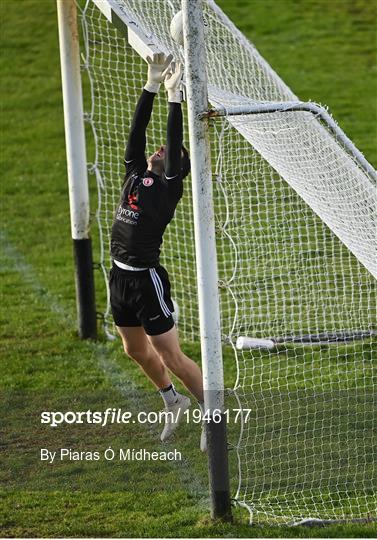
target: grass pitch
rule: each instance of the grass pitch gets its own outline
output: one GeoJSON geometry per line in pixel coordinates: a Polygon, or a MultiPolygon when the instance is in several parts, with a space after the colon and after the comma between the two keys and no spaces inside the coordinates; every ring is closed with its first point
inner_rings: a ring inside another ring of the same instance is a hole
{"type": "MultiPolygon", "coordinates": [[[[234,526],[209,523],[206,460],[197,450],[199,428],[183,427],[178,438],[166,447],[178,447],[185,459],[175,463],[130,463],[63,462],[55,467],[39,461],[39,448],[105,449],[131,446],[158,449],[158,426],[144,427],[139,424],[109,429],[75,427],[47,429],[38,423],[41,410],[101,410],[114,405],[125,410],[158,409],[160,402],[138,370],[121,352],[119,343],[84,343],[77,340],[75,328],[75,306],[66,175],[63,118],[55,4],[46,0],[6,0],[1,3],[2,189],[1,273],[2,277],[1,326],[2,338],[1,417],[2,447],[0,524],[2,536],[267,537],[373,537],[377,534],[373,525],[332,526],[324,529],[249,527],[244,512],[236,512],[234,526]]],[[[370,130],[376,119],[375,88],[375,5],[367,0],[330,2],[292,1],[223,1],[218,3],[300,97],[326,103],[345,131],[373,164],[377,162],[375,136],[370,130]]],[[[184,350],[196,360],[200,361],[199,346],[187,344],[184,350]]],[[[227,370],[228,385],[232,383],[233,373],[227,370]]]]}

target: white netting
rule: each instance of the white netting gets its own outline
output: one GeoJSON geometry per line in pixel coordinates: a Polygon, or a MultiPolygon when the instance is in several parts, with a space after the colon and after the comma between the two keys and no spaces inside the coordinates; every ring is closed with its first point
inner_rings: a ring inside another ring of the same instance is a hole
{"type": "MultiPolygon", "coordinates": [[[[241,405],[252,410],[249,422],[243,428],[236,443],[240,474],[235,480],[236,499],[260,515],[267,515],[270,521],[292,521],[307,517],[327,519],[362,517],[376,514],[376,437],[373,431],[375,415],[375,363],[377,347],[373,338],[322,345],[286,344],[272,351],[239,351],[234,348],[238,335],[257,338],[346,333],[351,336],[375,330],[376,310],[375,281],[367,269],[375,272],[375,185],[313,114],[292,111],[211,121],[215,206],[222,320],[226,369],[232,352],[238,370],[234,389],[241,405]]],[[[123,154],[133,110],[146,77],[145,64],[90,1],[82,16],[86,66],[91,84],[92,107],[88,117],[95,136],[96,155],[92,169],[96,173],[99,197],[98,218],[101,233],[102,267],[109,268],[110,230],[123,172],[123,154]]],[[[230,105],[298,99],[245,39],[211,1],[204,11],[210,27],[207,43],[209,91],[212,104],[230,105]]],[[[188,180],[184,196],[164,237],[163,262],[169,272],[180,311],[180,330],[183,340],[199,340],[191,194],[188,180]]],[[[181,8],[178,0],[116,0],[125,11],[183,61],[181,49],[171,41],[168,30],[171,17],[181,8]]],[[[156,103],[147,138],[149,152],[165,140],[166,100],[162,92],[156,103]]]]}

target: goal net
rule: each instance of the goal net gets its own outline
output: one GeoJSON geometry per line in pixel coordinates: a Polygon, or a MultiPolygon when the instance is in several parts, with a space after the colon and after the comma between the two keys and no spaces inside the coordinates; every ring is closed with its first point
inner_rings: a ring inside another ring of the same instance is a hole
{"type": "MultiPolygon", "coordinates": [[[[295,522],[305,519],[342,519],[365,518],[376,515],[376,368],[376,273],[375,180],[342,145],[319,118],[307,112],[299,111],[223,117],[210,122],[222,327],[225,364],[235,362],[237,376],[231,393],[242,407],[251,409],[250,418],[231,438],[238,465],[234,480],[234,500],[248,508],[255,518],[266,518],[270,522],[295,522]]],[[[98,204],[96,214],[100,240],[100,264],[105,278],[110,265],[110,231],[124,171],[123,155],[133,110],[146,78],[146,64],[127,42],[125,28],[116,16],[111,24],[107,0],[102,0],[103,10],[90,0],[80,3],[83,40],[83,67],[89,77],[90,105],[85,116],[95,141],[90,169],[97,181],[98,204]]],[[[204,14],[210,28],[206,40],[210,104],[219,107],[249,106],[258,103],[298,101],[292,92],[212,0],[207,1],[204,14]]],[[[183,341],[198,341],[199,335],[193,225],[190,180],[186,179],[185,194],[164,237],[162,263],[167,267],[173,286],[173,295],[179,307],[179,330],[183,341]]],[[[126,24],[136,24],[164,49],[183,61],[183,50],[170,39],[169,22],[181,6],[178,0],[113,0],[126,24]]],[[[162,91],[157,99],[147,137],[147,152],[151,152],[166,139],[166,99],[162,91]]],[[[103,309],[105,324],[110,324],[108,298],[103,294],[103,309]]]]}

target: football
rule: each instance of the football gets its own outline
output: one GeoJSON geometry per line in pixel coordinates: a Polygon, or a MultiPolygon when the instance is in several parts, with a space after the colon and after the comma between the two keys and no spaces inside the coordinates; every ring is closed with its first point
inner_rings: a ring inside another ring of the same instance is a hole
{"type": "Polygon", "coordinates": [[[184,45],[183,28],[183,15],[182,11],[178,11],[175,15],[171,21],[170,28],[170,32],[173,39],[176,43],[182,46],[184,45]]]}
{"type": "MultiPolygon", "coordinates": [[[[170,32],[173,40],[178,44],[182,46],[184,45],[183,21],[183,14],[182,9],[176,13],[171,21],[170,26],[170,32]]],[[[205,38],[208,31],[208,24],[207,20],[203,17],[204,28],[205,38]]]]}

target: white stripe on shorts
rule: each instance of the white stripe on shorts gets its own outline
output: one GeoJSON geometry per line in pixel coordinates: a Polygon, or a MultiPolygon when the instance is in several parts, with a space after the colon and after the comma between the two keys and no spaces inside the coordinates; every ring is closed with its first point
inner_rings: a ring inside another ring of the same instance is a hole
{"type": "Polygon", "coordinates": [[[168,310],[169,315],[171,315],[171,312],[166,303],[164,300],[164,291],[162,282],[160,277],[154,267],[153,269],[154,274],[155,272],[156,281],[160,289],[161,297],[163,303],[166,308],[167,312],[168,310]]]}
{"type": "Polygon", "coordinates": [[[149,271],[155,288],[161,309],[165,316],[168,317],[172,314],[171,313],[163,298],[163,286],[161,280],[156,271],[155,268],[150,268],[149,271]]]}

